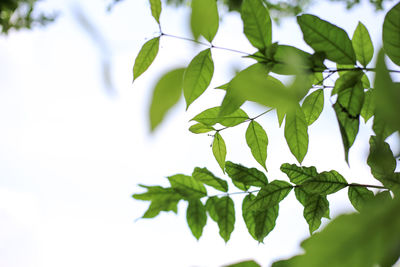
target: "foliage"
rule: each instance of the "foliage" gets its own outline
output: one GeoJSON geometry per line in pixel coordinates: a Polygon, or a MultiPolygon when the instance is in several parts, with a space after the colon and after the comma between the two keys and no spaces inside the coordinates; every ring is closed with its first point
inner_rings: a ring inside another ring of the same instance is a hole
{"type": "MultiPolygon", "coordinates": [[[[220,106],[206,109],[192,119],[195,123],[189,129],[193,134],[213,133],[212,152],[222,170],[230,180],[229,184],[205,168],[196,167],[191,175],[178,174],[168,177],[170,184],[169,188],[142,186],[148,191],[132,196],[137,199],[152,202],[143,217],[152,218],[162,211],[177,211],[177,204],[181,201],[188,202],[186,215],[189,227],[196,239],[200,238],[208,216],[218,224],[220,237],[227,243],[234,228],[235,220],[235,206],[232,198],[231,183],[244,197],[242,203],[242,216],[250,235],[258,242],[262,242],[273,229],[279,214],[279,205],[292,191],[304,209],[303,215],[309,226],[311,237],[302,243],[305,254],[274,263],[275,267],[284,266],[391,266],[400,256],[400,217],[399,213],[400,173],[396,171],[397,162],[390,147],[386,141],[387,137],[400,130],[399,109],[400,85],[392,80],[392,75],[398,75],[400,70],[388,70],[385,60],[386,55],[400,67],[400,26],[399,22],[400,2],[387,13],[383,26],[383,49],[378,49],[376,67],[370,67],[374,49],[367,28],[360,22],[351,38],[343,29],[314,15],[304,14],[296,17],[305,41],[315,52],[311,54],[292,46],[272,43],[271,17],[267,6],[260,0],[243,0],[240,10],[244,34],[258,52],[246,55],[254,60],[254,64],[243,70],[220,88],[227,92],[220,106]],[[359,131],[360,123],[373,117],[373,134],[370,138],[370,149],[367,163],[377,183],[373,185],[351,183],[336,170],[322,171],[313,166],[301,166],[302,161],[307,155],[309,142],[308,127],[318,119],[324,107],[325,98],[331,99],[343,142],[344,158],[348,162],[348,155],[359,131]],[[282,163],[280,170],[287,175],[289,181],[267,178],[267,163],[268,133],[256,119],[276,109],[280,126],[284,123],[284,137],[291,152],[299,164],[282,163]],[[222,134],[224,130],[244,123],[248,125],[244,137],[254,159],[263,169],[251,168],[226,160],[227,146],[222,134]],[[320,228],[322,217],[330,218],[328,195],[348,189],[348,198],[358,213],[339,216],[319,233],[314,233],[320,228]],[[254,117],[249,117],[241,107],[247,101],[258,103],[267,107],[266,111],[254,117]],[[293,76],[293,82],[286,84],[276,78],[275,74],[293,76]],[[338,74],[333,86],[327,84],[327,78],[333,78],[338,74]],[[367,75],[376,72],[372,86],[367,75]],[[217,194],[207,194],[210,189],[222,192],[217,194]],[[336,68],[326,67],[332,63],[336,64],[336,68]],[[377,193],[369,189],[380,189],[377,193]]],[[[156,129],[169,109],[176,103],[183,93],[187,108],[208,89],[214,71],[213,50],[222,48],[213,46],[212,41],[218,30],[218,6],[209,2],[201,2],[194,0],[192,4],[191,28],[196,41],[202,35],[209,43],[209,47],[194,57],[186,68],[174,69],[165,74],[156,85],[150,108],[151,131],[156,129]],[[207,13],[210,19],[203,25],[198,17],[207,13]]],[[[160,27],[160,35],[146,43],[140,51],[134,64],[133,73],[135,79],[149,67],[158,54],[159,40],[165,36],[160,27]]],[[[150,0],[152,15],[160,25],[161,1],[150,0]]],[[[260,266],[252,260],[230,266],[260,266]]]]}

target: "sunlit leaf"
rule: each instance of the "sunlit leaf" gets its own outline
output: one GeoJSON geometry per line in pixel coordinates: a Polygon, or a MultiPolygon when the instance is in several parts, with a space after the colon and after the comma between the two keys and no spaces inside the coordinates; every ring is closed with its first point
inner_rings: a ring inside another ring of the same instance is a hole
{"type": "Polygon", "coordinates": [[[179,68],[171,71],[167,73],[159,80],[154,89],[149,112],[150,120],[150,126],[151,132],[161,123],[169,109],[177,103],[182,94],[182,82],[184,70],[183,68],[179,68]]]}
{"type": "Polygon", "coordinates": [[[386,14],[383,25],[383,42],[384,48],[386,53],[393,62],[399,66],[400,66],[400,19],[399,21],[400,13],[400,3],[398,3],[386,14]]]}
{"type": "Polygon", "coordinates": [[[252,201],[249,207],[250,209],[255,211],[260,210],[265,210],[271,208],[276,205],[282,200],[289,194],[293,187],[292,185],[284,181],[279,180],[275,180],[261,188],[255,199],[252,201]]]}
{"type": "Polygon", "coordinates": [[[266,175],[262,172],[255,168],[248,168],[239,164],[236,164],[229,161],[227,161],[225,167],[225,169],[229,177],[234,181],[238,182],[247,186],[255,186],[260,187],[264,186],[268,184],[268,181],[266,175]]]}
{"type": "Polygon", "coordinates": [[[301,166],[299,166],[292,164],[285,163],[281,165],[280,170],[285,173],[289,178],[291,182],[298,185],[309,179],[311,179],[318,175],[318,173],[315,167],[313,166],[309,167],[301,166]]]}
{"type": "Polygon", "coordinates": [[[325,195],[331,194],[336,192],[342,189],[348,185],[347,181],[336,171],[333,170],[328,172],[323,172],[311,179],[309,179],[302,183],[301,186],[306,192],[325,195]]]}
{"type": "Polygon", "coordinates": [[[249,147],[251,151],[253,156],[260,165],[264,167],[265,171],[267,169],[265,164],[267,156],[267,152],[268,138],[266,133],[262,126],[258,123],[256,121],[252,120],[249,124],[245,134],[247,144],[249,147]]]}
{"type": "Polygon", "coordinates": [[[356,64],[356,58],[351,41],[344,30],[330,23],[315,16],[306,14],[297,17],[297,21],[302,31],[305,42],[317,52],[325,52],[327,59],[340,64],[356,64]]]}
{"type": "Polygon", "coordinates": [[[183,88],[184,96],[186,101],[187,109],[194,100],[195,100],[206,90],[210,83],[213,75],[214,70],[214,66],[213,61],[211,55],[211,49],[207,49],[197,54],[190,63],[185,72],[183,82],[183,88]]]}
{"type": "Polygon", "coordinates": [[[218,221],[217,221],[219,228],[219,233],[220,235],[224,240],[226,243],[230,238],[230,236],[234,228],[235,220],[235,213],[234,204],[232,200],[229,196],[224,196],[224,197],[217,199],[215,210],[218,215],[217,216],[218,221]]]}
{"type": "Polygon", "coordinates": [[[192,177],[207,185],[211,186],[216,189],[223,192],[227,192],[228,190],[228,186],[227,182],[217,177],[211,172],[206,168],[202,168],[196,167],[192,173],[192,177]]]}
{"type": "Polygon", "coordinates": [[[201,123],[199,123],[192,125],[189,129],[189,131],[196,134],[205,133],[215,130],[214,127],[206,125],[201,123]]]}
{"type": "Polygon", "coordinates": [[[159,24],[160,24],[160,20],[159,20],[162,8],[161,1],[159,0],[149,0],[151,7],[151,11],[152,15],[157,22],[159,24]]]}
{"type": "Polygon", "coordinates": [[[190,200],[188,205],[187,210],[186,216],[188,225],[193,235],[197,240],[201,237],[203,230],[203,229],[206,224],[207,220],[206,209],[205,207],[199,199],[192,199],[194,200],[190,200]]]}
{"type": "Polygon", "coordinates": [[[373,56],[374,50],[372,42],[368,31],[366,27],[360,22],[359,22],[357,27],[353,35],[352,39],[352,43],[357,60],[365,67],[366,67],[371,60],[373,56]]]}
{"type": "Polygon", "coordinates": [[[366,204],[374,198],[374,196],[373,192],[369,190],[365,187],[359,186],[356,184],[350,184],[349,188],[348,189],[348,195],[349,199],[353,206],[357,211],[362,211],[366,204]]]}
{"type": "Polygon", "coordinates": [[[192,0],[191,7],[192,7],[191,20],[191,28],[193,35],[197,40],[200,35],[205,37],[209,42],[212,42],[218,30],[219,24],[219,17],[218,13],[217,4],[215,0],[192,0]]]}
{"type": "Polygon", "coordinates": [[[147,70],[154,60],[158,53],[159,49],[159,42],[160,38],[156,37],[148,41],[143,45],[136,58],[135,61],[133,69],[133,80],[137,79],[137,78],[147,70]]]}
{"type": "Polygon", "coordinates": [[[223,267],[261,267],[261,265],[260,265],[254,261],[252,260],[246,260],[248,261],[244,261],[233,264],[227,265],[223,267]]]}
{"type": "Polygon", "coordinates": [[[225,126],[227,126],[231,127],[239,124],[245,121],[249,118],[247,114],[241,109],[238,109],[232,113],[228,114],[229,115],[221,116],[220,113],[221,107],[214,107],[203,111],[190,120],[193,120],[199,122],[205,125],[211,126],[217,123],[219,123],[225,126]]]}
{"type": "Polygon", "coordinates": [[[219,165],[223,171],[224,173],[225,171],[225,166],[226,150],[226,146],[224,140],[218,131],[214,136],[212,147],[213,154],[219,165]]]}
{"type": "Polygon", "coordinates": [[[299,105],[298,107],[287,112],[286,116],[285,127],[285,138],[291,152],[295,156],[299,163],[303,161],[308,149],[308,125],[306,121],[305,116],[299,105]]]}
{"type": "Polygon", "coordinates": [[[244,33],[252,45],[261,51],[268,47],[271,43],[272,37],[272,28],[271,21],[268,10],[264,5],[261,0],[243,0],[241,8],[241,17],[243,22],[244,28],[244,33]]]}
{"type": "Polygon", "coordinates": [[[177,175],[169,176],[168,179],[172,188],[177,192],[187,199],[197,199],[203,197],[207,195],[207,193],[206,189],[203,184],[199,181],[190,176],[185,175],[181,174],[175,174],[177,175]]]}
{"type": "Polygon", "coordinates": [[[242,109],[238,109],[232,113],[229,114],[219,118],[218,121],[221,125],[228,127],[232,127],[244,122],[249,119],[248,115],[242,109]]]}
{"type": "Polygon", "coordinates": [[[324,93],[322,89],[318,89],[305,98],[304,102],[303,102],[301,107],[304,113],[307,124],[310,125],[316,120],[317,120],[321,113],[323,109],[324,103],[324,93]]]}
{"type": "Polygon", "coordinates": [[[363,118],[366,123],[374,114],[375,110],[375,102],[373,96],[373,91],[371,90],[369,90],[365,92],[364,102],[360,114],[363,118]]]}
{"type": "Polygon", "coordinates": [[[311,54],[308,53],[293,46],[283,45],[278,45],[275,53],[273,57],[274,63],[273,68],[272,66],[271,72],[284,75],[294,75],[299,73],[299,71],[309,71],[313,66],[311,59],[311,54]]]}

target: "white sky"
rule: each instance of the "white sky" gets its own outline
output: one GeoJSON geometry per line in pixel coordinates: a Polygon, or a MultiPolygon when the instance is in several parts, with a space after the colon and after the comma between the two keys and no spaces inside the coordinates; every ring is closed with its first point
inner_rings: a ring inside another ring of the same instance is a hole
{"type": "MultiPolygon", "coordinates": [[[[281,257],[288,257],[300,251],[298,243],[308,235],[308,227],[302,216],[302,207],[296,202],[293,193],[282,202],[276,229],[260,245],[248,234],[240,214],[240,196],[235,196],[237,215],[235,229],[227,245],[219,236],[217,225],[209,219],[199,243],[192,236],[185,220],[185,205],[181,203],[178,215],[164,213],[154,219],[134,221],[147,209],[147,203],[133,200],[131,194],[143,191],[135,185],[139,183],[168,185],[166,176],[178,173],[190,174],[195,166],[206,166],[218,176],[224,177],[211,153],[211,137],[190,134],[188,120],[203,109],[220,104],[223,94],[211,89],[185,113],[182,100],[154,135],[149,135],[147,113],[151,89],[162,72],[174,67],[185,66],[201,47],[179,40],[163,39],[160,52],[155,64],[132,85],[132,68],[134,59],[143,43],[157,34],[158,27],[150,15],[149,7],[146,0],[125,0],[109,14],[105,11],[106,1],[74,1],[58,0],[41,2],[41,9],[61,11],[59,19],[48,27],[16,32],[0,37],[0,126],[0,266],[10,267],[119,266],[218,266],[244,259],[255,259],[264,266],[281,257]],[[76,20],[72,10],[79,8],[92,20],[105,39],[110,52],[105,54],[76,20]],[[111,74],[116,94],[109,94],[103,80],[102,61],[105,57],[111,64],[111,74]]],[[[309,152],[304,161],[304,166],[315,165],[320,170],[336,169],[352,182],[374,183],[365,164],[369,131],[365,125],[350,153],[351,171],[344,162],[339,131],[332,109],[328,108],[320,121],[311,126],[309,152]]],[[[350,14],[340,5],[321,2],[309,12],[345,28],[351,37],[359,19],[368,27],[377,47],[380,37],[383,13],[375,14],[369,5],[361,5],[350,14]]],[[[267,163],[269,180],[286,178],[278,169],[283,162],[295,162],[284,141],[282,129],[278,129],[275,116],[272,112],[258,121],[266,128],[270,142],[267,163]]],[[[238,13],[225,16],[215,40],[216,45],[252,52],[252,48],[240,34],[242,30],[238,13]]],[[[227,144],[229,160],[253,167],[259,167],[252,158],[244,140],[245,125],[221,133],[227,144]]],[[[212,51],[217,69],[211,86],[223,84],[229,80],[235,68],[243,68],[242,59],[237,55],[223,51],[212,51]]],[[[190,37],[187,25],[188,9],[164,9],[161,20],[165,32],[190,37]]],[[[273,40],[308,49],[302,40],[301,32],[292,19],[287,19],[279,28],[274,26],[273,40]]],[[[330,196],[332,216],[351,210],[345,191],[330,196]]],[[[261,107],[246,105],[249,115],[255,115],[262,111],[261,107]]]]}

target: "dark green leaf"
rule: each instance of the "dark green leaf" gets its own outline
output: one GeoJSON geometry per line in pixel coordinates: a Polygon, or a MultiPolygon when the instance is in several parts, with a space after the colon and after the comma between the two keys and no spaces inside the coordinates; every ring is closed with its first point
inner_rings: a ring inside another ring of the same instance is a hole
{"type": "Polygon", "coordinates": [[[375,102],[373,96],[373,91],[371,90],[369,90],[365,92],[365,94],[363,106],[360,114],[366,122],[374,115],[375,109],[375,102]]]}
{"type": "Polygon", "coordinates": [[[301,107],[304,113],[307,124],[310,125],[316,120],[317,120],[321,113],[323,109],[324,103],[324,93],[322,89],[318,89],[305,98],[305,99],[301,107]]]}
{"type": "Polygon", "coordinates": [[[232,200],[229,196],[224,196],[226,197],[219,198],[216,203],[215,210],[218,215],[217,216],[218,221],[217,221],[219,228],[219,233],[220,235],[224,240],[226,243],[230,238],[231,233],[234,229],[235,217],[235,213],[234,204],[232,200]]]}
{"type": "Polygon", "coordinates": [[[133,80],[137,79],[140,75],[144,73],[152,63],[157,55],[159,50],[159,42],[160,38],[156,37],[148,41],[143,45],[136,58],[135,61],[133,69],[133,80]]]}
{"type": "Polygon", "coordinates": [[[289,178],[291,182],[297,185],[301,184],[305,181],[313,178],[319,174],[314,166],[309,167],[299,166],[292,164],[285,163],[281,165],[280,170],[285,173],[286,173],[289,178]]]}
{"type": "Polygon", "coordinates": [[[210,132],[215,130],[214,127],[202,124],[203,123],[199,123],[192,125],[189,129],[190,132],[197,134],[210,132]]]}
{"type": "Polygon", "coordinates": [[[374,196],[373,192],[369,190],[365,187],[359,186],[356,184],[350,184],[349,188],[348,189],[348,195],[349,199],[353,206],[357,211],[362,211],[366,204],[374,198],[374,196]]]}
{"type": "Polygon", "coordinates": [[[196,40],[201,35],[205,37],[209,42],[212,42],[218,30],[219,24],[219,17],[218,13],[217,4],[215,0],[192,0],[191,27],[192,33],[196,40]]]}
{"type": "Polygon", "coordinates": [[[386,14],[383,25],[383,43],[385,51],[391,60],[396,64],[400,66],[400,19],[399,21],[400,15],[400,3],[398,3],[386,14]]]}
{"type": "Polygon", "coordinates": [[[244,28],[244,33],[251,44],[259,50],[262,51],[266,48],[271,44],[272,36],[272,28],[271,21],[268,10],[263,4],[262,0],[243,0],[241,8],[241,17],[243,22],[244,28]]]}
{"type": "Polygon", "coordinates": [[[226,150],[226,146],[224,140],[218,131],[214,136],[212,147],[213,154],[219,165],[223,171],[224,173],[225,171],[225,166],[226,150]]]}
{"type": "Polygon", "coordinates": [[[261,265],[260,265],[254,261],[253,260],[249,260],[247,261],[243,261],[238,263],[232,264],[225,266],[223,267],[261,267],[261,265]]]}
{"type": "Polygon", "coordinates": [[[291,152],[295,156],[299,163],[303,161],[308,149],[308,125],[306,121],[305,116],[300,106],[296,106],[298,107],[287,112],[286,116],[285,127],[285,138],[291,152]]]}
{"type": "Polygon", "coordinates": [[[184,96],[186,101],[187,109],[194,100],[195,100],[206,90],[210,83],[213,75],[214,70],[214,66],[213,61],[211,55],[211,49],[206,49],[193,58],[186,70],[184,75],[183,84],[183,88],[184,96]]]}
{"type": "Polygon", "coordinates": [[[325,195],[331,194],[336,192],[349,185],[344,178],[336,171],[333,170],[328,172],[323,172],[311,179],[309,179],[302,183],[301,186],[306,192],[325,195]]]}
{"type": "Polygon", "coordinates": [[[181,96],[182,92],[182,81],[184,70],[183,68],[173,70],[167,73],[159,80],[154,89],[149,112],[150,120],[150,126],[151,132],[161,123],[169,109],[176,104],[181,96]]]}
{"type": "Polygon", "coordinates": [[[216,205],[218,201],[219,198],[215,196],[214,196],[207,198],[206,204],[205,206],[207,211],[210,216],[210,218],[216,222],[218,222],[218,214],[216,210],[216,205]]]}
{"type": "Polygon", "coordinates": [[[359,22],[357,27],[353,35],[352,39],[352,43],[357,60],[365,67],[366,67],[371,60],[373,56],[374,50],[372,42],[368,31],[366,27],[360,22],[359,22]]]}
{"type": "MultiPolygon", "coordinates": [[[[296,198],[304,207],[305,209],[306,207],[308,202],[308,198],[312,197],[316,194],[312,194],[307,192],[301,187],[295,187],[294,190],[296,198]]],[[[330,219],[330,217],[329,204],[327,208],[325,208],[325,212],[323,215],[324,218],[330,219]]],[[[326,196],[320,195],[318,196],[325,198],[326,200],[326,196]]]]}
{"type": "Polygon", "coordinates": [[[392,126],[383,115],[383,113],[381,109],[375,111],[373,123],[373,124],[372,128],[378,138],[384,140],[396,131],[392,128],[392,126]]]}
{"type": "Polygon", "coordinates": [[[206,224],[207,220],[206,209],[202,203],[199,199],[192,199],[194,200],[190,200],[188,206],[186,216],[189,227],[193,235],[197,240],[201,237],[203,230],[203,229],[206,224]]]}
{"type": "Polygon", "coordinates": [[[247,228],[252,237],[259,242],[263,242],[264,238],[274,229],[275,225],[279,212],[279,205],[276,205],[266,210],[254,211],[249,208],[249,207],[256,196],[249,194],[243,199],[242,208],[242,214],[247,228]]]}
{"type": "Polygon", "coordinates": [[[348,88],[352,88],[358,83],[361,81],[363,74],[364,76],[363,72],[359,71],[348,71],[344,72],[340,72],[343,74],[336,80],[334,88],[331,94],[333,95],[339,93],[339,92],[348,88]]]}
{"type": "Polygon", "coordinates": [[[199,122],[205,125],[211,126],[217,123],[219,123],[225,126],[231,127],[239,124],[247,120],[248,116],[242,109],[238,109],[232,113],[229,114],[224,116],[220,116],[220,113],[221,107],[215,107],[205,110],[190,120],[193,120],[199,122]]]}
{"type": "Polygon", "coordinates": [[[228,186],[227,182],[219,178],[218,178],[211,172],[206,168],[202,168],[196,167],[192,173],[192,177],[207,185],[211,186],[218,190],[223,192],[227,192],[228,190],[228,186]]]}
{"type": "Polygon", "coordinates": [[[370,146],[370,150],[367,162],[371,169],[371,172],[375,178],[381,181],[384,178],[393,174],[395,170],[396,166],[396,161],[391,150],[389,145],[381,139],[380,139],[375,136],[371,136],[369,142],[370,146]]]}
{"type": "Polygon", "coordinates": [[[276,205],[287,196],[294,186],[284,181],[275,180],[261,188],[255,199],[250,203],[249,209],[256,211],[269,209],[276,205]]]}
{"type": "Polygon", "coordinates": [[[267,152],[268,138],[266,133],[262,126],[258,123],[256,121],[252,120],[249,124],[249,125],[246,131],[246,136],[245,134],[247,144],[249,147],[254,158],[260,165],[264,167],[265,171],[267,169],[265,164],[267,156],[267,152]]]}
{"type": "Polygon", "coordinates": [[[207,195],[207,193],[206,189],[202,183],[190,176],[185,175],[181,174],[175,174],[177,175],[169,176],[168,178],[171,185],[173,189],[187,199],[197,199],[203,197],[207,195]]]}
{"type": "Polygon", "coordinates": [[[321,224],[321,218],[325,215],[328,210],[329,212],[329,203],[325,196],[320,195],[316,194],[313,194],[306,198],[306,202],[305,202],[303,215],[309,225],[309,230],[311,234],[316,230],[318,229],[321,224]]]}
{"type": "Polygon", "coordinates": [[[326,58],[334,62],[342,64],[356,64],[356,58],[351,41],[344,30],[330,23],[315,16],[306,14],[297,17],[297,21],[302,31],[305,42],[313,48],[317,52],[323,52],[326,54],[326,58]]]}
{"type": "Polygon", "coordinates": [[[343,111],[347,113],[349,117],[353,117],[351,118],[357,117],[360,115],[364,100],[364,90],[360,81],[352,87],[344,89],[338,92],[338,97],[337,101],[343,110],[343,111]]]}
{"type": "Polygon", "coordinates": [[[157,22],[159,25],[160,23],[160,21],[159,20],[162,8],[161,1],[159,0],[149,0],[151,7],[151,11],[152,15],[157,22]]]}
{"type": "Polygon", "coordinates": [[[380,180],[384,186],[392,191],[396,197],[400,196],[400,172],[396,172],[392,174],[384,177],[380,179],[380,180]]]}
{"type": "Polygon", "coordinates": [[[249,168],[242,166],[243,165],[233,163],[229,161],[227,161],[225,167],[225,169],[228,175],[232,180],[240,183],[245,185],[246,186],[255,186],[260,187],[264,186],[268,184],[268,182],[267,178],[264,173],[260,171],[255,168],[249,168]]]}

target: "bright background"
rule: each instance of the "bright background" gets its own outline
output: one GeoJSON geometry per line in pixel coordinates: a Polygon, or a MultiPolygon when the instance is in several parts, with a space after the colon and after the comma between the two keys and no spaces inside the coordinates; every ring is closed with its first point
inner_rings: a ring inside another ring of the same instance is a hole
{"type": "MultiPolygon", "coordinates": [[[[131,199],[131,194],[142,192],[137,183],[168,186],[166,176],[178,173],[190,174],[195,166],[207,167],[220,177],[224,177],[211,153],[211,136],[191,134],[187,129],[191,125],[188,121],[201,110],[220,104],[224,93],[211,89],[228,81],[236,71],[253,62],[230,52],[213,50],[216,71],[210,88],[203,98],[193,104],[186,114],[183,100],[170,113],[166,120],[154,134],[150,135],[147,117],[152,88],[163,72],[175,67],[186,66],[197,52],[204,48],[185,41],[168,38],[162,39],[160,52],[153,66],[132,85],[132,66],[137,53],[145,41],[157,35],[158,28],[150,13],[149,5],[146,0],[126,0],[116,6],[111,13],[106,11],[107,2],[95,0],[78,1],[54,0],[40,2],[40,10],[61,11],[58,20],[46,27],[14,32],[0,38],[0,126],[0,266],[8,267],[121,266],[218,266],[244,259],[254,259],[265,266],[277,259],[300,252],[299,242],[308,236],[308,227],[302,216],[302,208],[296,201],[293,193],[282,202],[276,228],[265,240],[264,244],[257,244],[248,233],[240,214],[240,202],[243,196],[232,196],[236,201],[237,220],[231,239],[227,244],[219,237],[217,225],[209,219],[200,242],[192,236],[185,220],[185,204],[180,204],[178,215],[163,213],[153,220],[137,220],[144,212],[149,204],[131,199]],[[92,22],[99,34],[89,31],[82,20],[82,16],[92,22]]],[[[334,118],[330,100],[326,98],[326,108],[321,119],[309,128],[310,139],[309,152],[304,161],[304,166],[315,165],[319,171],[337,169],[351,182],[376,183],[370,176],[366,162],[369,125],[362,125],[362,131],[350,153],[350,168],[345,164],[339,130],[334,118]]],[[[375,47],[380,47],[383,12],[376,13],[370,5],[362,4],[349,13],[342,5],[318,1],[309,12],[345,28],[351,37],[359,19],[365,24],[372,35],[375,47]]],[[[267,163],[269,180],[286,178],[278,169],[285,162],[296,163],[283,140],[283,130],[278,128],[276,114],[272,113],[258,120],[266,129],[270,140],[267,163]]],[[[250,52],[255,51],[242,35],[242,25],[238,13],[224,15],[214,44],[250,52]]],[[[252,157],[244,141],[245,124],[221,133],[227,144],[227,159],[247,166],[260,168],[252,157]]],[[[161,19],[164,32],[190,38],[188,24],[189,8],[164,8],[161,19]]],[[[273,39],[283,44],[290,44],[311,51],[304,42],[294,18],[283,20],[280,26],[274,25],[273,39]]],[[[344,190],[328,198],[331,202],[331,216],[352,210],[344,190]]],[[[246,109],[251,117],[262,112],[264,108],[246,104],[246,109]]]]}

